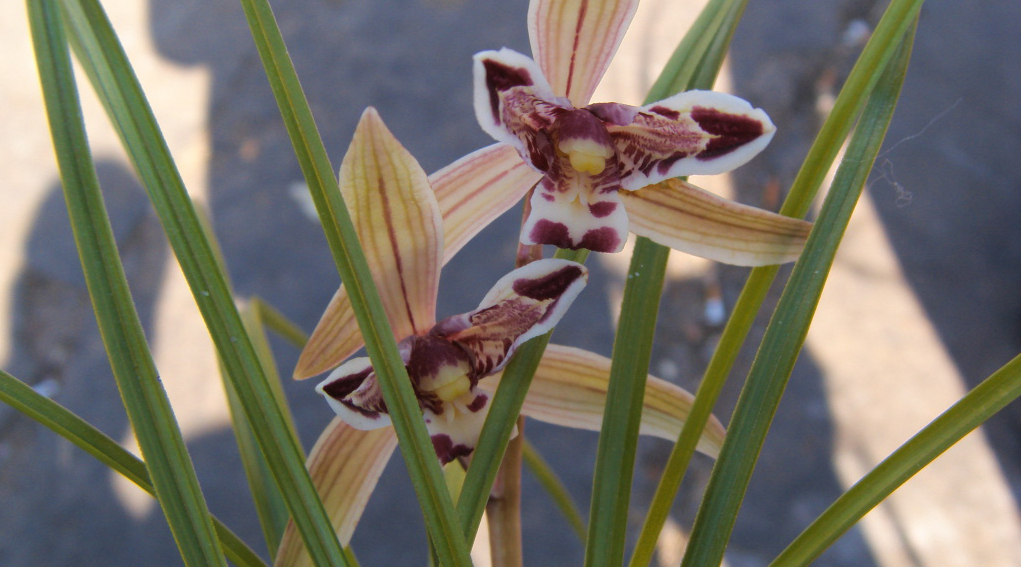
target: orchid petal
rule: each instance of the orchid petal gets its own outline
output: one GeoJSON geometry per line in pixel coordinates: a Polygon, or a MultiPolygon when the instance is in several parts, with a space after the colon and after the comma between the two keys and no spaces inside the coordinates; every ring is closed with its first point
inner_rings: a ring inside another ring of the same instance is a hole
{"type": "Polygon", "coordinates": [[[522,158],[532,164],[537,170],[545,171],[547,167],[547,156],[551,150],[549,138],[542,130],[550,126],[562,108],[539,69],[529,57],[504,47],[499,51],[483,51],[474,56],[474,106],[477,118],[482,129],[498,141],[510,144],[518,150],[522,158]]]}
{"type": "MultiPolygon", "coordinates": [[[[608,358],[576,348],[550,344],[542,358],[523,405],[522,413],[537,420],[564,426],[595,431],[600,429],[606,400],[611,362],[608,358]]],[[[640,433],[666,439],[675,443],[691,408],[693,396],[682,388],[650,375],[646,386],[640,433]]],[[[725,433],[724,426],[713,416],[703,431],[697,447],[699,451],[714,458],[718,455],[725,433]]],[[[495,392],[499,380],[487,379],[479,383],[479,390],[495,392]]]]}
{"type": "MultiPolygon", "coordinates": [[[[513,205],[539,180],[540,174],[523,162],[515,149],[505,144],[494,144],[469,154],[429,176],[443,221],[444,241],[442,263],[446,264],[471,238],[513,205]]],[[[294,379],[305,379],[331,369],[356,352],[364,344],[346,291],[342,285],[332,298],[302,353],[294,371],[294,379]]]]}
{"type": "Polygon", "coordinates": [[[461,345],[474,355],[475,377],[484,376],[500,370],[514,351],[521,343],[550,330],[555,326],[587,282],[588,271],[582,264],[558,259],[543,259],[514,270],[499,280],[474,311],[446,319],[437,324],[431,333],[461,345]]]}
{"type": "MultiPolygon", "coordinates": [[[[396,436],[392,428],[362,431],[350,427],[338,418],[334,418],[320,436],[310,454],[306,465],[341,544],[347,546],[360,519],[368,500],[397,444],[396,436]]],[[[289,522],[281,541],[274,567],[311,567],[313,563],[292,522],[289,522]]]]}
{"type": "MultiPolygon", "coordinates": [[[[531,209],[522,226],[521,241],[524,245],[547,244],[567,249],[585,248],[597,252],[620,252],[628,235],[628,217],[617,189],[606,192],[590,189],[572,192],[548,188],[558,180],[553,174],[548,174],[540,183],[530,199],[531,209]]],[[[578,184],[583,182],[576,179],[585,175],[576,171],[561,176],[559,180],[565,184],[578,184]]],[[[608,177],[616,188],[615,177],[608,177]]]]}
{"type": "Polygon", "coordinates": [[[337,368],[324,380],[316,386],[316,392],[324,396],[337,415],[352,427],[361,430],[370,430],[390,425],[391,421],[373,368],[369,358],[363,357],[349,360],[337,368]]]}
{"type": "Polygon", "coordinates": [[[490,394],[473,391],[464,396],[461,400],[444,404],[442,413],[437,414],[427,409],[423,411],[425,422],[437,456],[444,465],[459,457],[470,455],[475,448],[490,405],[490,394]]]}
{"type": "Polygon", "coordinates": [[[587,104],[599,81],[605,72],[613,55],[616,51],[637,8],[638,0],[531,0],[528,13],[528,26],[533,56],[557,95],[567,96],[577,108],[587,104]]]}
{"type": "Polygon", "coordinates": [[[659,243],[687,253],[733,265],[754,266],[784,263],[796,260],[804,246],[811,228],[811,223],[731,201],[677,179],[673,179],[633,192],[621,192],[620,196],[628,212],[631,231],[659,243]]]}
{"type": "Polygon", "coordinates": [[[608,122],[606,126],[617,147],[622,189],[632,191],[674,177],[699,174],[707,175],[723,173],[744,164],[766,147],[775,132],[775,128],[765,112],[734,96],[710,91],[688,91],[638,109],[630,123],[622,124],[618,117],[626,113],[612,107],[626,105],[593,105],[588,109],[608,122]]]}
{"type": "Polygon", "coordinates": [[[371,270],[382,299],[395,336],[399,338],[427,331],[435,323],[435,307],[442,254],[442,220],[437,202],[426,175],[413,157],[391,134],[373,108],[363,114],[340,170],[340,186],[371,270]]]}
{"type": "Polygon", "coordinates": [[[516,204],[542,176],[523,161],[514,147],[506,144],[495,144],[471,153],[428,177],[435,193],[443,220],[443,228],[445,237],[443,263],[447,262],[475,235],[504,212],[516,204]]]}
{"type": "MultiPolygon", "coordinates": [[[[364,112],[340,169],[340,187],[396,339],[424,332],[435,323],[435,307],[442,256],[443,230],[440,209],[427,177],[415,159],[391,134],[374,109],[370,108],[364,112]]],[[[332,299],[300,356],[294,378],[302,379],[325,371],[352,354],[363,345],[346,292],[342,286],[332,299]]]]}

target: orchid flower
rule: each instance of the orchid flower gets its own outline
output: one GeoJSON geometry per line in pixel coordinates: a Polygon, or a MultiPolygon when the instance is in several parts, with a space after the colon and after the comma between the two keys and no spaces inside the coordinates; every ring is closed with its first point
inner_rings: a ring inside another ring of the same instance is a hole
{"type": "MultiPolygon", "coordinates": [[[[389,132],[374,109],[364,112],[340,171],[340,186],[392,327],[419,401],[438,456],[443,463],[472,451],[503,366],[518,344],[553,327],[585,283],[587,273],[583,265],[558,259],[539,260],[511,272],[499,280],[474,311],[435,322],[434,313],[446,226],[459,227],[462,234],[472,231],[456,221],[459,207],[450,207],[448,217],[420,166],[389,132]]],[[[340,365],[317,387],[338,415],[320,436],[306,463],[343,544],[347,544],[369,497],[397,443],[383,401],[369,360],[357,357],[340,365]]],[[[521,413],[540,420],[581,429],[599,430],[609,381],[610,359],[578,349],[549,344],[529,390],[521,413]]],[[[672,440],[676,439],[690,409],[693,396],[675,385],[650,376],[645,397],[641,432],[672,440]]],[[[296,531],[289,524],[275,562],[281,566],[311,564],[296,531]]],[[[719,452],[725,430],[714,417],[702,433],[698,449],[714,457],[719,452]]],[[[444,194],[461,195],[476,192],[478,176],[448,173],[444,194]]],[[[361,336],[352,320],[343,327],[350,354],[361,346],[361,336]]],[[[504,150],[488,150],[470,160],[503,160],[504,150]]],[[[312,367],[319,365],[321,352],[311,351],[312,367]]]]}
{"type": "MultiPolygon", "coordinates": [[[[564,248],[614,252],[621,251],[630,228],[623,195],[678,176],[724,173],[745,163],[766,146],[776,130],[766,114],[735,96],[707,91],[687,91],[641,108],[617,103],[588,103],[636,10],[638,0],[578,1],[566,0],[532,0],[528,14],[531,45],[535,60],[507,48],[475,55],[474,76],[475,113],[482,128],[496,140],[510,145],[542,176],[530,200],[531,209],[522,226],[521,241],[524,245],[549,244],[564,248]]],[[[674,216],[671,206],[652,212],[659,220],[654,228],[640,221],[630,223],[631,230],[668,245],[673,245],[669,227],[665,235],[656,234],[656,228],[687,220],[674,216]]],[[[671,189],[691,192],[690,187],[675,183],[671,189]]]]}

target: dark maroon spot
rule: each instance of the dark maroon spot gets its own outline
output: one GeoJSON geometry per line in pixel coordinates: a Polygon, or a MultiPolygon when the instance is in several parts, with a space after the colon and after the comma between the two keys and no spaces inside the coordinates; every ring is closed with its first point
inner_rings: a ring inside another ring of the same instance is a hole
{"type": "Polygon", "coordinates": [[[583,275],[582,269],[576,265],[569,265],[539,278],[529,279],[524,278],[514,281],[512,288],[515,293],[538,301],[543,301],[558,298],[576,281],[583,275]]]}
{"type": "Polygon", "coordinates": [[[548,172],[550,157],[556,154],[548,134],[541,130],[534,133],[535,135],[527,137],[526,143],[530,161],[539,171],[548,172]]]}
{"type": "Polygon", "coordinates": [[[332,398],[341,401],[358,388],[373,372],[373,368],[370,366],[362,371],[338,378],[323,387],[323,392],[332,398]]]}
{"type": "Polygon", "coordinates": [[[408,339],[411,343],[411,351],[406,364],[409,375],[413,383],[417,385],[422,376],[435,376],[443,367],[464,365],[468,365],[468,358],[462,349],[443,338],[436,336],[413,336],[408,339]]]}
{"type": "Polygon", "coordinates": [[[487,395],[480,394],[468,405],[466,406],[469,411],[473,413],[477,412],[484,408],[488,399],[487,395]]]}
{"type": "Polygon", "coordinates": [[[603,218],[613,213],[617,209],[617,204],[613,202],[600,202],[598,203],[588,205],[591,214],[597,218],[603,218]]]}
{"type": "Polygon", "coordinates": [[[667,107],[661,106],[655,106],[649,109],[652,112],[670,120],[677,120],[680,115],[679,111],[674,110],[667,107]]]}
{"type": "Polygon", "coordinates": [[[533,228],[530,234],[530,238],[535,242],[539,244],[544,244],[553,245],[561,248],[576,249],[573,242],[570,238],[567,226],[562,223],[545,220],[539,220],[533,228]]]}
{"type": "Polygon", "coordinates": [[[604,122],[619,126],[625,126],[630,125],[638,114],[638,109],[631,106],[618,103],[593,103],[584,108],[604,122]]]}
{"type": "Polygon", "coordinates": [[[486,74],[486,85],[489,92],[491,107],[494,119],[497,124],[501,123],[499,111],[499,93],[519,86],[531,86],[533,82],[530,74],[526,69],[511,67],[491,59],[485,59],[483,63],[486,74]]]}
{"type": "Polygon", "coordinates": [[[616,231],[609,227],[604,227],[587,231],[579,244],[579,248],[585,248],[595,252],[602,252],[609,253],[616,252],[620,244],[620,239],[616,231]]]}
{"type": "Polygon", "coordinates": [[[729,153],[743,145],[763,135],[763,126],[760,121],[746,116],[725,113],[712,108],[696,107],[692,111],[691,116],[703,130],[716,137],[711,140],[703,151],[698,154],[697,159],[702,160],[712,159],[729,153]]]}
{"type": "Polygon", "coordinates": [[[659,174],[666,175],[670,168],[678,161],[688,155],[684,152],[677,152],[658,162],[657,167],[659,174]]]}
{"type": "Polygon", "coordinates": [[[459,457],[470,455],[474,449],[461,444],[454,445],[452,439],[447,434],[436,434],[431,437],[435,452],[442,464],[446,464],[459,457]]]}

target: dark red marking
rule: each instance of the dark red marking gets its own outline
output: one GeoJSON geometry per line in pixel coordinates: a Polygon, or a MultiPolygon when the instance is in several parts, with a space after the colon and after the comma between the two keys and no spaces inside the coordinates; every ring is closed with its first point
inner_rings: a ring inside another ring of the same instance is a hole
{"type": "Polygon", "coordinates": [[[620,240],[616,231],[609,227],[604,227],[587,231],[578,247],[588,249],[595,252],[602,252],[609,253],[616,252],[620,244],[620,240]]]}
{"type": "Polygon", "coordinates": [[[513,291],[519,295],[539,301],[544,301],[558,298],[576,281],[583,276],[582,269],[576,265],[569,265],[542,277],[534,279],[521,278],[515,281],[512,286],[513,291]]]}
{"type": "Polygon", "coordinates": [[[761,122],[750,117],[725,113],[712,108],[696,107],[692,111],[691,116],[702,129],[715,137],[707,145],[705,149],[697,155],[697,159],[702,160],[713,159],[729,153],[743,145],[763,135],[763,126],[761,122]]]}
{"type": "Polygon", "coordinates": [[[677,152],[662,160],[660,160],[657,166],[658,172],[662,175],[666,175],[670,168],[679,160],[687,157],[687,153],[683,152],[677,152]]]}
{"type": "Polygon", "coordinates": [[[480,394],[468,405],[466,406],[469,411],[474,413],[479,411],[483,409],[486,405],[488,398],[485,394],[480,394]]]}
{"type": "Polygon", "coordinates": [[[664,117],[670,120],[677,120],[680,116],[680,112],[663,106],[654,106],[649,109],[649,111],[664,117]]]}
{"type": "Polygon", "coordinates": [[[444,465],[459,457],[470,455],[474,449],[461,444],[454,445],[452,439],[447,434],[438,434],[430,436],[437,456],[444,465]]]}
{"type": "Polygon", "coordinates": [[[499,109],[500,104],[499,93],[519,86],[530,86],[534,84],[529,72],[525,69],[512,67],[491,59],[485,59],[483,63],[486,73],[486,85],[489,92],[491,107],[494,119],[497,124],[501,124],[499,109]]]}
{"type": "Polygon", "coordinates": [[[597,218],[603,218],[613,213],[617,207],[617,203],[611,202],[599,202],[588,206],[591,214],[597,218]]]}

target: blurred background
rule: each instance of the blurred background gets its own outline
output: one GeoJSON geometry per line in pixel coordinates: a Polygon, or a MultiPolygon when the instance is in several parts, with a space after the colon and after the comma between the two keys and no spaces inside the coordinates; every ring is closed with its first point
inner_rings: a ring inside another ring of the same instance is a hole
{"type": "MultiPolygon", "coordinates": [[[[928,1],[924,8],[904,92],[883,150],[846,236],[737,522],[726,563],[736,567],[764,565],[849,485],[978,382],[1021,351],[1021,78],[1021,3],[928,1]]],[[[209,207],[239,296],[259,295],[310,331],[339,283],[319,226],[301,210],[302,179],[237,0],[105,1],[191,192],[209,207]]],[[[332,160],[339,164],[363,107],[374,105],[393,132],[430,172],[491,142],[475,123],[471,98],[471,55],[504,46],[529,53],[524,1],[464,0],[280,0],[273,6],[332,160]]],[[[63,205],[22,3],[0,4],[0,122],[0,365],[136,450],[96,329],[63,205]]],[[[138,309],[213,511],[261,552],[260,532],[239,461],[211,346],[157,221],[88,85],[81,79],[91,143],[138,309]]],[[[5,406],[0,408],[0,564],[5,566],[180,565],[176,549],[155,502],[76,448],[5,406]]],[[[869,0],[754,0],[748,7],[717,89],[735,93],[767,111],[780,130],[769,148],[736,174],[693,181],[734,199],[776,210],[823,118],[886,3],[869,0]]],[[[908,483],[819,559],[819,566],[1004,566],[1021,564],[1019,405],[1015,403],[908,483]]],[[[721,329],[718,300],[728,313],[748,271],[673,253],[662,304],[651,372],[694,390],[721,329]]],[[[637,104],[704,1],[645,0],[595,99],[637,104]]],[[[400,458],[393,458],[352,541],[364,565],[424,565],[427,551],[415,499],[400,458]]],[[[438,309],[441,316],[471,310],[489,286],[512,266],[520,212],[513,210],[483,232],[445,270],[438,309]]],[[[589,288],[558,328],[554,341],[609,355],[627,260],[621,255],[592,258],[589,288]]],[[[523,513],[526,564],[579,565],[584,548],[527,472],[523,513]]],[[[525,430],[582,505],[588,501],[597,434],[530,423],[525,430]]],[[[660,545],[661,565],[676,564],[708,474],[710,460],[697,456],[660,545]]],[[[670,445],[663,441],[642,441],[633,494],[633,524],[638,527],[670,445]]],[[[286,385],[305,446],[310,447],[332,414],[306,381],[286,385]]],[[[726,423],[755,349],[748,348],[737,365],[716,413],[726,423]]],[[[283,375],[289,376],[298,352],[281,341],[273,341],[283,375]]]]}

